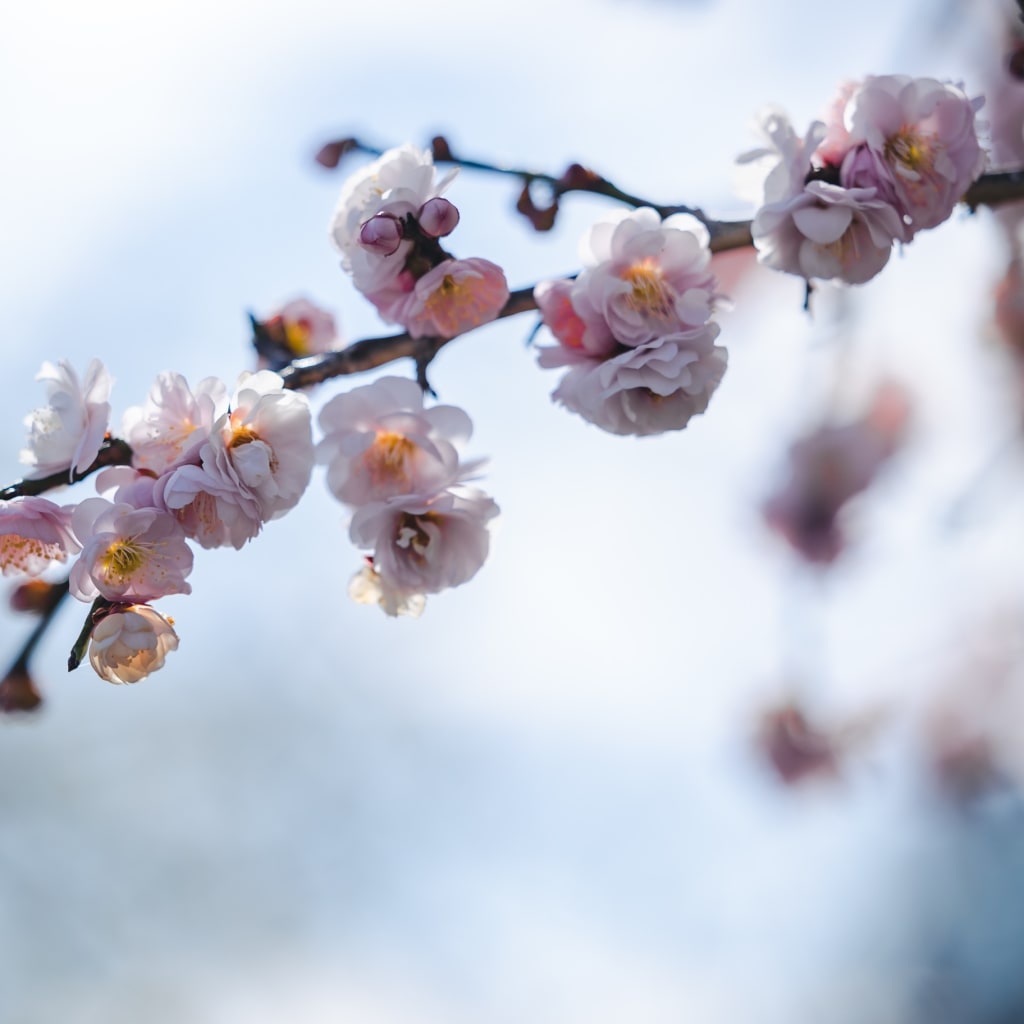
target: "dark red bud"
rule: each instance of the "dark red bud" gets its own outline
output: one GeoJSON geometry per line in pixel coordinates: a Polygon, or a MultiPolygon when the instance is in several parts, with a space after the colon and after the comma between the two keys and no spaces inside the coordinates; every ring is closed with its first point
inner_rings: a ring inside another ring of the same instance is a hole
{"type": "Polygon", "coordinates": [[[433,158],[436,162],[452,162],[454,158],[447,139],[443,136],[438,135],[431,139],[430,146],[433,158]]]}
{"type": "Polygon", "coordinates": [[[324,144],[315,156],[316,162],[326,169],[332,169],[336,168],[345,154],[356,148],[358,144],[356,139],[347,137],[324,144]]]}
{"type": "Polygon", "coordinates": [[[19,712],[28,712],[36,710],[42,703],[42,698],[29,674],[20,668],[13,668],[0,683],[0,711],[7,714],[19,712]]]}
{"type": "Polygon", "coordinates": [[[533,200],[529,182],[522,189],[515,208],[528,219],[535,230],[539,232],[549,231],[553,228],[558,210],[558,202],[557,197],[552,200],[551,204],[545,207],[538,207],[533,200]]]}

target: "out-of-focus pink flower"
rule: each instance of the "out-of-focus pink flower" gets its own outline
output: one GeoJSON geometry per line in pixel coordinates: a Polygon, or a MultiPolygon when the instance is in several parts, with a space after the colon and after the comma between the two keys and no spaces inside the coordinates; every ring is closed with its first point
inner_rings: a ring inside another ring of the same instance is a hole
{"type": "Polygon", "coordinates": [[[72,569],[70,579],[71,593],[80,600],[89,601],[100,594],[109,601],[145,601],[176,593],[189,594],[192,587],[185,581],[193,566],[193,554],[186,542],[182,528],[171,513],[154,508],[139,509],[123,504],[113,504],[102,498],[92,498],[82,502],[73,510],[72,526],[83,544],[82,553],[72,569]]]}
{"type": "Polygon", "coordinates": [[[350,536],[357,546],[372,550],[374,567],[383,586],[395,597],[436,593],[466,582],[478,572],[486,558],[489,547],[488,523],[499,511],[495,501],[476,489],[461,488],[457,491],[449,490],[435,496],[401,495],[358,508],[350,524],[350,536]]]}
{"type": "MultiPolygon", "coordinates": [[[[721,381],[727,367],[727,350],[714,344],[720,330],[717,324],[710,323],[699,329],[670,335],[635,348],[628,348],[610,359],[575,361],[552,395],[553,399],[603,429],[619,435],[645,436],[684,428],[693,416],[705,411],[711,396],[721,381]]],[[[552,365],[562,354],[557,350],[548,349],[541,352],[541,365],[552,365]]]]}
{"type": "Polygon", "coordinates": [[[814,778],[834,780],[839,776],[838,744],[836,737],[812,727],[800,706],[793,702],[788,702],[765,711],[758,730],[757,743],[763,755],[784,785],[796,785],[814,778]]]}
{"type": "Polygon", "coordinates": [[[875,276],[889,260],[893,242],[903,235],[904,227],[895,208],[883,200],[873,198],[875,189],[845,188],[815,179],[790,199],[760,207],[752,223],[752,234],[761,262],[774,269],[796,274],[807,279],[838,280],[853,284],[863,283],[875,276]]]}
{"type": "Polygon", "coordinates": [[[401,307],[393,311],[392,318],[403,325],[413,338],[428,336],[451,338],[495,319],[509,298],[509,290],[503,270],[489,261],[479,258],[444,261],[416,280],[414,287],[401,307]]]}
{"type": "Polygon", "coordinates": [[[338,330],[333,314],[304,297],[298,297],[286,303],[261,325],[269,333],[272,339],[294,358],[327,352],[339,346],[338,330]]]}
{"type": "Polygon", "coordinates": [[[29,430],[26,448],[21,451],[21,462],[34,466],[28,476],[36,478],[69,469],[69,482],[72,473],[85,470],[96,458],[108,427],[111,408],[108,401],[113,381],[101,362],[94,358],[89,364],[81,383],[73,368],[64,360],[56,365],[45,361],[36,379],[46,382],[48,404],[33,411],[24,421],[29,430]]]}
{"type": "Polygon", "coordinates": [[[323,408],[318,419],[324,434],[316,449],[317,461],[327,466],[327,485],[339,500],[355,507],[401,494],[433,494],[446,488],[479,466],[479,462],[461,466],[456,446],[468,441],[473,427],[467,414],[455,406],[439,405],[425,410],[421,388],[411,380],[390,376],[334,397],[323,408]]]}
{"type": "Polygon", "coordinates": [[[134,683],[163,667],[168,652],[177,649],[179,641],[171,619],[166,618],[146,604],[137,604],[118,609],[104,616],[94,627],[91,634],[89,650],[89,662],[100,677],[112,683],[134,683]]]}
{"type": "MultiPolygon", "coordinates": [[[[985,155],[978,141],[975,117],[984,101],[981,97],[970,99],[959,87],[932,79],[894,75],[868,77],[850,92],[845,104],[838,104],[834,116],[841,114],[850,151],[865,145],[888,169],[899,210],[913,232],[935,226],[947,219],[960,198],[985,167],[985,155]]],[[[881,174],[877,164],[860,160],[851,152],[843,158],[842,184],[854,187],[876,184],[881,174]]]]}
{"type": "Polygon", "coordinates": [[[405,616],[416,618],[422,614],[426,601],[425,594],[404,592],[388,584],[373,567],[371,560],[351,578],[347,592],[355,603],[377,605],[390,617],[405,616]]]}
{"type": "Polygon", "coordinates": [[[206,441],[216,419],[226,411],[227,393],[223,382],[211,377],[200,381],[193,393],[182,375],[164,370],[153,384],[145,405],[127,408],[122,419],[122,434],[133,450],[132,464],[134,468],[158,475],[175,465],[198,460],[198,448],[206,441]]]}
{"type": "Polygon", "coordinates": [[[66,562],[69,555],[80,551],[80,546],[71,528],[72,506],[59,506],[45,498],[29,496],[8,501],[0,500],[0,571],[3,575],[24,574],[35,576],[40,574],[54,564],[66,562]]]}
{"type": "Polygon", "coordinates": [[[897,449],[905,432],[909,415],[909,401],[905,391],[897,384],[887,383],[879,388],[866,415],[853,423],[842,425],[827,424],[794,443],[790,451],[788,476],[780,488],[764,505],[763,512],[767,523],[784,537],[796,551],[811,562],[828,564],[843,550],[845,540],[838,516],[846,503],[869,486],[883,464],[897,449]]]}

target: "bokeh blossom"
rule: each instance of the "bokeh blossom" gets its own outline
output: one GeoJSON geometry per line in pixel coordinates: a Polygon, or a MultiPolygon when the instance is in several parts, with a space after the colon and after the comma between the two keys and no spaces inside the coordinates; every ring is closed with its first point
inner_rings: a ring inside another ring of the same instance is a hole
{"type": "Polygon", "coordinates": [[[825,424],[794,443],[789,452],[788,475],[762,508],[766,522],[786,539],[798,553],[812,563],[831,564],[843,549],[846,540],[839,515],[847,502],[869,486],[886,460],[897,450],[906,432],[909,416],[909,399],[902,387],[890,382],[878,387],[866,415],[848,424],[825,424]]]}

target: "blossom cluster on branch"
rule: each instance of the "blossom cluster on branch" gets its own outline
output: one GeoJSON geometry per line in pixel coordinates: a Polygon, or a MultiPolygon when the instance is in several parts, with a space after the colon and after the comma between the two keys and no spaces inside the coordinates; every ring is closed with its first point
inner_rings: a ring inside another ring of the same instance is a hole
{"type": "MultiPolygon", "coordinates": [[[[297,298],[253,327],[260,368],[242,374],[233,390],[211,377],[193,387],[171,370],[159,375],[145,403],[125,412],[118,437],[109,434],[111,377],[96,359],[80,378],[67,363],[43,365],[48,403],[30,415],[23,458],[32,468],[25,481],[0,491],[0,569],[32,578],[73,559],[66,588],[92,608],[68,664],[88,658],[99,675],[113,682],[134,682],[160,667],[179,643],[171,621],[150,605],[167,595],[189,593],[194,548],[243,547],[300,501],[317,462],[325,466],[329,491],[350,510],[349,537],[367,555],[349,590],[355,600],[379,605],[388,615],[419,615],[427,596],[471,580],[486,559],[496,503],[473,484],[481,464],[459,453],[472,432],[468,414],[451,405],[424,406],[425,367],[444,343],[498,318],[536,308],[555,344],[537,346],[540,366],[565,370],[551,397],[605,432],[639,437],[680,430],[707,407],[728,368],[715,314],[725,301],[710,267],[713,250],[753,243],[764,265],[805,278],[862,284],[883,269],[893,247],[944,221],[981,172],[985,161],[975,120],[982,101],[937,80],[882,75],[844,86],[827,117],[799,137],[781,112],[769,109],[759,120],[767,146],[741,157],[759,204],[751,225],[717,222],[688,207],[663,207],[624,192],[576,164],[556,180],[556,202],[544,216],[531,200],[526,211],[538,231],[551,227],[559,195],[576,190],[599,192],[631,208],[602,218],[581,240],[579,274],[511,292],[501,267],[484,257],[457,258],[446,249],[462,215],[446,194],[457,171],[439,177],[433,156],[458,164],[446,143],[432,152],[407,145],[383,153],[344,182],[329,234],[356,289],[403,334],[341,346],[333,315],[297,298]],[[313,410],[301,387],[412,355],[417,363],[416,381],[391,376],[331,397],[319,411],[320,440],[313,439],[313,410]],[[63,506],[37,495],[98,471],[99,496],[63,506]]],[[[826,426],[794,447],[789,481],[765,508],[768,520],[810,561],[830,562],[842,545],[836,516],[895,448],[907,415],[903,395],[884,388],[863,420],[843,427],[826,426]]],[[[463,160],[467,166],[521,175],[526,197],[534,175],[463,160]]],[[[355,140],[344,140],[320,162],[334,165],[355,140]]]]}

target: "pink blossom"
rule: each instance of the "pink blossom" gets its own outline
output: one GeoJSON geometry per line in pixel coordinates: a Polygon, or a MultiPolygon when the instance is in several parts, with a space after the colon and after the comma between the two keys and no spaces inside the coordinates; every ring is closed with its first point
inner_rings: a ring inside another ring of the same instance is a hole
{"type": "Polygon", "coordinates": [[[64,470],[69,471],[69,483],[72,473],[85,470],[96,458],[107,431],[111,408],[108,401],[113,381],[99,360],[92,359],[81,382],[69,363],[62,361],[56,366],[46,361],[35,379],[46,382],[48,405],[33,411],[24,421],[29,430],[26,448],[21,451],[21,461],[34,467],[28,476],[36,478],[64,470]]]}
{"type": "Polygon", "coordinates": [[[812,123],[804,137],[798,136],[786,114],[778,108],[770,106],[760,110],[753,123],[754,131],[763,138],[765,145],[741,155],[737,160],[739,167],[737,184],[741,195],[759,207],[789,200],[801,192],[812,169],[812,159],[825,131],[825,125],[817,121],[812,123]]]}
{"type": "Polygon", "coordinates": [[[170,513],[156,508],[137,509],[129,505],[111,503],[102,498],[91,498],[78,505],[72,514],[72,527],[83,544],[82,553],[72,570],[70,580],[72,594],[80,600],[88,601],[99,595],[111,601],[145,601],[176,593],[189,594],[192,587],[185,581],[193,566],[193,555],[186,542],[182,528],[170,513]]]}
{"type": "Polygon", "coordinates": [[[456,447],[469,439],[473,427],[467,414],[457,407],[445,405],[424,409],[422,389],[411,380],[390,376],[334,397],[321,410],[319,421],[325,435],[316,448],[317,461],[327,465],[327,485],[339,500],[351,505],[361,505],[402,494],[431,494],[446,488],[478,464],[461,467],[456,447]]]}
{"type": "Polygon", "coordinates": [[[373,551],[373,564],[382,584],[393,595],[419,595],[435,593],[467,582],[481,568],[489,549],[488,521],[498,514],[498,507],[492,499],[477,489],[461,488],[457,491],[449,490],[435,496],[401,495],[360,507],[354,514],[350,527],[350,536],[356,545],[373,551]]]}
{"type": "MultiPolygon", "coordinates": [[[[875,161],[859,160],[849,152],[843,159],[842,185],[853,187],[877,184],[887,170],[899,210],[913,231],[933,227],[947,219],[955,205],[985,166],[985,156],[977,137],[975,116],[984,99],[970,99],[959,87],[932,79],[895,76],[868,76],[835,108],[833,119],[841,118],[851,152],[862,145],[872,152],[875,161]]],[[[880,198],[888,189],[880,186],[880,198]]]]}
{"type": "Polygon", "coordinates": [[[267,370],[241,376],[228,413],[221,414],[199,452],[199,463],[180,466],[160,478],[154,486],[154,501],[173,512],[188,536],[207,548],[231,545],[238,549],[258,534],[265,522],[281,517],[296,504],[310,482],[314,453],[308,399],[283,387],[280,376],[267,370]]]}
{"type": "Polygon", "coordinates": [[[897,385],[888,383],[878,388],[866,416],[846,425],[826,424],[794,443],[790,451],[788,475],[780,488],[765,503],[763,511],[767,523],[785,537],[802,556],[812,562],[830,563],[839,555],[845,543],[839,516],[847,502],[869,486],[884,462],[894,453],[903,437],[909,415],[909,403],[906,393],[897,385]]]}
{"type": "Polygon", "coordinates": [[[94,627],[91,634],[89,650],[89,662],[100,677],[112,683],[135,683],[163,667],[167,653],[177,649],[179,641],[173,627],[173,620],[164,617],[146,604],[135,604],[107,614],[94,627]]]}
{"type": "Polygon", "coordinates": [[[752,225],[752,234],[761,262],[770,267],[810,279],[837,280],[852,284],[863,283],[875,276],[889,260],[893,241],[903,235],[904,227],[895,208],[883,200],[873,198],[875,189],[848,188],[813,179],[796,195],[787,200],[767,205],[758,210],[752,225]]]}
{"type": "Polygon", "coordinates": [[[80,551],[80,546],[73,533],[71,526],[72,506],[59,506],[44,498],[31,496],[8,501],[0,500],[0,571],[3,575],[24,574],[37,576],[54,564],[66,562],[69,555],[80,551]]]}
{"type": "Polygon", "coordinates": [[[404,326],[413,338],[427,336],[451,338],[495,319],[510,296],[504,272],[495,264],[480,258],[444,261],[417,279],[405,302],[394,310],[390,318],[404,326]]]}
{"type": "MultiPolygon", "coordinates": [[[[713,344],[720,330],[717,324],[710,323],[699,329],[669,335],[604,360],[580,359],[571,356],[570,368],[552,395],[553,399],[590,422],[614,434],[641,436],[685,428],[692,416],[704,412],[726,369],[727,350],[713,344]]],[[[548,349],[541,352],[541,365],[554,366],[557,360],[565,358],[564,352],[548,349]]]]}
{"type": "Polygon", "coordinates": [[[610,342],[633,347],[675,332],[701,326],[710,318],[715,296],[715,281],[711,272],[708,230],[691,215],[677,214],[664,220],[650,207],[609,216],[592,227],[581,243],[580,253],[586,268],[573,283],[570,291],[573,308],[588,328],[591,336],[586,347],[593,349],[610,342]]]}
{"type": "Polygon", "coordinates": [[[133,467],[158,475],[174,466],[197,460],[199,448],[208,438],[214,422],[227,408],[227,393],[223,382],[211,377],[200,381],[193,393],[182,375],[164,370],[153,384],[145,405],[127,408],[122,419],[122,434],[131,447],[133,467]]]}

